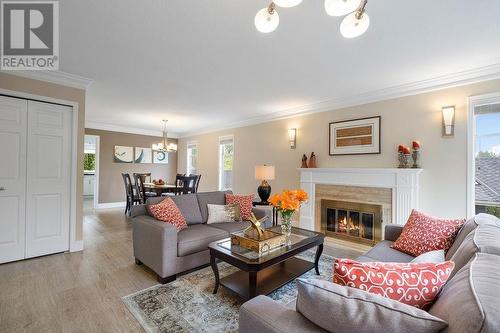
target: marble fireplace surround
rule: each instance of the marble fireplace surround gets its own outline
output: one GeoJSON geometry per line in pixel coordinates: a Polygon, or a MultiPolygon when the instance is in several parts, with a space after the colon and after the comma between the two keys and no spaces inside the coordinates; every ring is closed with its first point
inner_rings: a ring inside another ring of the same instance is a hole
{"type": "Polygon", "coordinates": [[[325,199],[380,204],[383,208],[383,225],[390,223],[404,224],[413,208],[418,209],[419,185],[419,176],[423,169],[371,168],[299,168],[300,176],[300,187],[309,194],[309,201],[301,206],[299,226],[304,229],[320,231],[320,205],[321,199],[325,199]]]}

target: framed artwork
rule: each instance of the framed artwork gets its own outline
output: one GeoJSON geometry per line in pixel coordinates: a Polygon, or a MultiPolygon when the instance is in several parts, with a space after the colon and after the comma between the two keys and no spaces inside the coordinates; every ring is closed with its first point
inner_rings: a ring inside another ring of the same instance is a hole
{"type": "Polygon", "coordinates": [[[380,154],[381,150],[380,134],[381,124],[381,119],[380,115],[375,117],[365,118],[334,122],[329,123],[329,156],[340,155],[374,154],[380,154]]]}
{"type": "Polygon", "coordinates": [[[152,149],[150,148],[139,147],[135,147],[135,163],[139,163],[141,164],[148,163],[152,163],[152,149]]]}
{"type": "Polygon", "coordinates": [[[156,164],[168,164],[168,153],[164,152],[157,151],[153,151],[153,163],[156,164]]]}
{"type": "Polygon", "coordinates": [[[134,159],[134,151],[133,147],[123,146],[114,146],[114,162],[117,163],[133,163],[134,159]]]}

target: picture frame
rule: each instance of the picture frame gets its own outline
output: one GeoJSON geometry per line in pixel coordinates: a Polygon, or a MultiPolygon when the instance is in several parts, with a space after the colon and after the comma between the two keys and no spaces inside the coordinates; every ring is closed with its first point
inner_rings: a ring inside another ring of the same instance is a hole
{"type": "Polygon", "coordinates": [[[329,156],[349,155],[381,154],[381,116],[374,116],[376,117],[371,117],[331,122],[329,124],[329,156]]]}
{"type": "Polygon", "coordinates": [[[133,147],[125,146],[114,146],[114,162],[117,163],[133,163],[134,161],[134,149],[133,147]]]}
{"type": "Polygon", "coordinates": [[[153,151],[153,164],[168,164],[168,153],[159,151],[153,151]]]}
{"type": "Polygon", "coordinates": [[[153,152],[151,148],[143,147],[135,147],[135,152],[134,159],[135,163],[142,164],[150,164],[154,161],[152,161],[153,156],[153,152]]]}

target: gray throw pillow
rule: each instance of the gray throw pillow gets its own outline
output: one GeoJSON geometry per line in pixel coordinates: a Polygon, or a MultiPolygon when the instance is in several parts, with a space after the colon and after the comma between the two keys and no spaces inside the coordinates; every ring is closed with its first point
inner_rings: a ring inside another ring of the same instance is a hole
{"type": "Polygon", "coordinates": [[[338,285],[328,281],[312,279],[308,280],[298,278],[297,282],[298,294],[296,308],[299,313],[318,326],[330,332],[349,332],[366,333],[377,332],[424,333],[438,332],[447,326],[446,322],[429,314],[425,311],[403,303],[357,289],[338,285]]]}
{"type": "Polygon", "coordinates": [[[435,251],[430,251],[422,254],[414,258],[411,262],[412,263],[440,263],[445,262],[445,254],[444,250],[433,250],[435,251]]]}

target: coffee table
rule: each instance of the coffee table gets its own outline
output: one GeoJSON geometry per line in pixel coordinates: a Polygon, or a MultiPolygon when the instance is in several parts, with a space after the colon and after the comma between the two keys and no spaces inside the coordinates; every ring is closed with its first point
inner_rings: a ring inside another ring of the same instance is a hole
{"type": "MultiPolygon", "coordinates": [[[[314,268],[319,276],[318,263],[323,250],[324,235],[320,233],[293,227],[289,245],[275,249],[264,255],[260,256],[255,252],[238,246],[231,245],[230,238],[209,243],[210,263],[215,276],[215,286],[212,293],[216,294],[220,284],[239,295],[244,299],[250,299],[258,295],[266,295],[277,289],[308,271],[314,268]],[[217,264],[217,260],[226,262],[240,269],[239,271],[220,279],[217,264]],[[315,263],[294,257],[297,255],[316,246],[315,263]]],[[[274,231],[281,232],[281,226],[269,228],[274,231]]]]}

